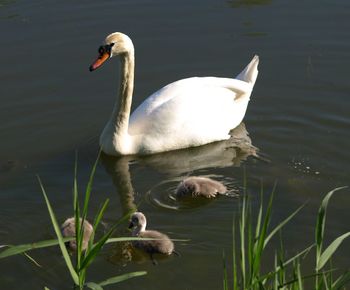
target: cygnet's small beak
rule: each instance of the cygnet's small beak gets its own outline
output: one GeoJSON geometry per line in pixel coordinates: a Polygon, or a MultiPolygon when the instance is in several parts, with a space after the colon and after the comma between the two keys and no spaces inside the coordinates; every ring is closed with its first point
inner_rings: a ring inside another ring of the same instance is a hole
{"type": "Polygon", "coordinates": [[[99,56],[93,63],[88,70],[93,71],[100,67],[105,61],[109,59],[110,55],[108,52],[105,52],[99,56]]]}

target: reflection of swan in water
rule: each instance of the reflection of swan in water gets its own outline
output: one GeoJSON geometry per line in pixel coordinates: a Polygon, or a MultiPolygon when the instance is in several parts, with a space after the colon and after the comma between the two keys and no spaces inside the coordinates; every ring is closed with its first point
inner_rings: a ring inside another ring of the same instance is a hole
{"type": "Polygon", "coordinates": [[[133,211],[137,211],[137,207],[134,201],[134,189],[132,184],[131,177],[129,170],[129,162],[131,161],[130,157],[111,158],[106,155],[102,155],[102,161],[108,174],[112,177],[112,180],[120,197],[120,200],[123,212],[123,216],[133,211]]]}
{"type": "Polygon", "coordinates": [[[191,148],[158,154],[145,157],[130,156],[118,157],[113,157],[106,155],[102,155],[102,160],[107,171],[111,176],[120,197],[124,215],[125,214],[137,208],[134,202],[134,191],[129,170],[129,162],[134,161],[139,164],[150,166],[160,172],[168,174],[174,177],[178,177],[191,171],[207,168],[222,167],[239,166],[241,162],[249,156],[258,157],[257,148],[253,146],[250,138],[244,124],[242,122],[238,127],[231,131],[231,139],[214,143],[194,148],[191,148]]]}
{"type": "Polygon", "coordinates": [[[258,157],[258,150],[254,145],[253,147],[251,139],[249,136],[244,123],[242,123],[230,132],[231,136],[230,140],[221,141],[197,147],[169,152],[137,158],[138,161],[154,168],[163,173],[167,173],[171,175],[178,175],[200,169],[216,167],[222,167],[238,166],[250,156],[258,157]]]}

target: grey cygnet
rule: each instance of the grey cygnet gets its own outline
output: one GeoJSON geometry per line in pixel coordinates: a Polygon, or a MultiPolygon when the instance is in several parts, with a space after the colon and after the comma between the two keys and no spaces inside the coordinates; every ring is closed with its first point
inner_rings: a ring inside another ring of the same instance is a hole
{"type": "Polygon", "coordinates": [[[129,228],[133,228],[132,232],[132,236],[134,237],[147,238],[151,238],[156,240],[147,240],[133,241],[132,243],[134,247],[142,250],[150,254],[151,258],[154,264],[153,254],[158,253],[166,255],[171,255],[174,251],[174,245],[168,236],[158,231],[152,230],[146,230],[147,221],[145,215],[140,212],[135,212],[131,217],[129,228]]]}
{"type": "MultiPolygon", "coordinates": [[[[75,219],[76,218],[73,217],[66,219],[64,223],[62,224],[61,229],[63,237],[75,237],[75,219]]],[[[86,220],[84,220],[83,227],[84,227],[83,232],[82,250],[86,250],[90,238],[93,231],[93,228],[91,224],[86,220]]],[[[76,240],[72,240],[67,243],[67,245],[71,250],[76,251],[77,247],[76,242],[76,240]]],[[[80,221],[81,223],[81,218],[80,221]]]]}
{"type": "Polygon", "coordinates": [[[223,194],[227,192],[227,187],[221,183],[212,179],[204,177],[191,176],[181,181],[177,188],[175,193],[177,197],[194,197],[201,196],[207,198],[211,198],[215,197],[219,194],[223,194]]]}

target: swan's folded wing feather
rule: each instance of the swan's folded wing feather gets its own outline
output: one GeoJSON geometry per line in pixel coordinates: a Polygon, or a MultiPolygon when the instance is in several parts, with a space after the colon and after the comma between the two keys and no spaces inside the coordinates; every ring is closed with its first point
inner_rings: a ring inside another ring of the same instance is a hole
{"type": "Polygon", "coordinates": [[[251,93],[251,92],[253,88],[253,84],[237,79],[226,78],[210,77],[204,77],[199,79],[201,79],[204,85],[209,86],[215,86],[224,88],[228,89],[232,91],[236,94],[235,100],[236,100],[243,96],[247,93],[251,93]]]}
{"type": "MultiPolygon", "coordinates": [[[[168,113],[167,115],[168,119],[180,107],[192,104],[192,108],[200,109],[205,103],[207,107],[211,107],[208,102],[213,104],[213,107],[224,100],[219,99],[225,96],[226,99],[228,94],[222,93],[226,90],[231,92],[232,104],[243,96],[248,95],[248,98],[252,89],[252,84],[239,80],[235,79],[211,77],[193,77],[174,82],[166,86],[154,93],[143,102],[132,114],[130,120],[129,134],[135,135],[144,133],[150,126],[154,126],[153,122],[155,121],[152,115],[157,114],[158,116],[158,111],[167,108],[168,113]],[[212,98],[212,102],[208,100],[212,98]],[[212,93],[209,97],[210,91],[212,93]]],[[[179,113],[174,117],[179,119],[179,113]]],[[[189,108],[183,108],[182,110],[187,109],[189,108]]]]}

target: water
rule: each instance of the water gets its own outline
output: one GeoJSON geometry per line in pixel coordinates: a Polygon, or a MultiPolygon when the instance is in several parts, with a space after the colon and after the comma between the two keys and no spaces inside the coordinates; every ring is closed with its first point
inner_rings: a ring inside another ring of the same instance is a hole
{"type": "MultiPolygon", "coordinates": [[[[145,259],[123,260],[120,256],[120,247],[107,247],[89,273],[88,280],[99,281],[111,276],[137,270],[148,270],[147,276],[125,282],[119,287],[151,289],[219,289],[222,282],[222,250],[230,250],[232,218],[238,207],[238,198],[222,197],[206,203],[180,204],[171,198],[171,190],[182,177],[189,175],[204,175],[220,180],[237,192],[242,192],[244,169],[247,173],[248,190],[256,210],[261,179],[267,194],[278,181],[273,219],[276,223],[302,204],[307,203],[306,207],[284,231],[282,235],[291,254],[312,243],[316,210],[325,193],[338,186],[349,185],[349,97],[348,68],[350,64],[350,41],[347,32],[349,4],[346,0],[298,1],[141,1],[20,1],[0,1],[1,60],[0,153],[0,244],[17,244],[52,238],[53,232],[36,177],[40,174],[59,220],[72,215],[71,190],[75,150],[79,151],[79,183],[84,185],[98,150],[97,139],[110,114],[117,88],[119,73],[118,62],[114,60],[96,72],[90,73],[88,69],[102,40],[110,32],[123,31],[133,39],[136,49],[136,85],[133,103],[133,109],[155,90],[177,79],[197,75],[234,76],[246,65],[254,54],[260,55],[259,75],[244,122],[252,145],[260,149],[258,159],[249,143],[243,151],[223,151],[220,143],[201,148],[137,159],[103,157],[96,175],[91,213],[108,197],[111,202],[103,223],[107,226],[129,209],[139,205],[139,209],[147,214],[150,227],[166,232],[173,238],[190,240],[175,244],[181,256],[160,260],[157,267],[145,259]]],[[[55,289],[69,289],[71,283],[58,249],[34,251],[32,256],[44,267],[38,268],[23,256],[0,260],[0,284],[2,289],[41,289],[45,286],[55,289]]],[[[349,230],[349,188],[338,193],[331,201],[327,224],[327,242],[349,230]]],[[[336,261],[340,266],[348,267],[349,240],[339,250],[336,261]]],[[[122,228],[119,234],[128,234],[122,228]]]]}

